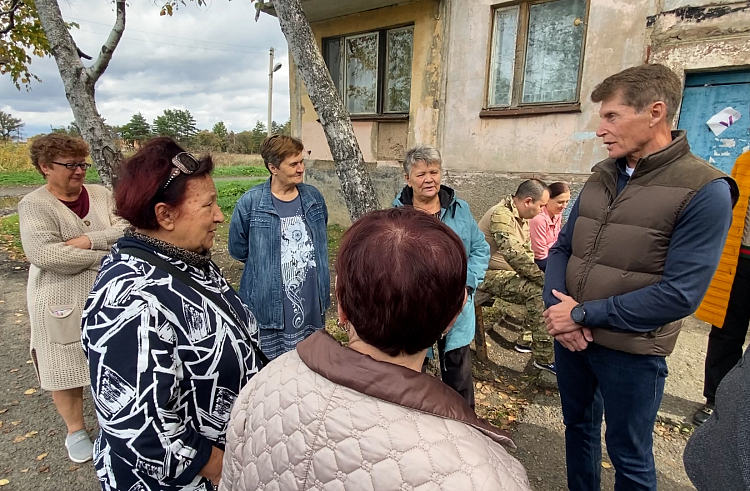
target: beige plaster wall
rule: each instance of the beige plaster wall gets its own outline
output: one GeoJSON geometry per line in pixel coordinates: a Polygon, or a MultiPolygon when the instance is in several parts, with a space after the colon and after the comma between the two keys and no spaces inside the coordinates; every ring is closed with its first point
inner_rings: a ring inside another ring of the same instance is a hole
{"type": "Polygon", "coordinates": [[[454,169],[511,172],[560,172],[571,173],[588,172],[593,165],[607,155],[595,134],[598,123],[598,106],[589,102],[589,96],[594,87],[606,77],[625,68],[643,63],[646,55],[645,44],[646,18],[656,12],[656,0],[592,0],[590,7],[585,45],[583,73],[580,93],[581,113],[557,114],[489,119],[478,117],[484,105],[491,24],[493,0],[474,0],[467,2],[453,2],[449,46],[447,94],[443,153],[446,167],[454,169]]]}
{"type": "MultiPolygon", "coordinates": [[[[400,127],[408,133],[397,139],[408,146],[416,142],[436,143],[439,112],[437,100],[440,92],[440,61],[442,50],[442,23],[438,0],[422,0],[415,2],[365,12],[311,24],[319,47],[325,37],[362,32],[410,23],[414,23],[414,44],[412,66],[411,97],[409,123],[400,127]]],[[[298,130],[307,150],[311,150],[311,159],[328,160],[332,159],[323,130],[303,83],[290,75],[292,131],[298,130]]],[[[353,126],[365,160],[369,162],[378,161],[378,137],[379,123],[375,121],[354,121],[353,126]]],[[[383,129],[389,140],[394,140],[392,123],[386,123],[383,129]]],[[[392,166],[397,162],[389,161],[392,166]]],[[[290,66],[290,71],[297,68],[290,66]]]]}
{"type": "MultiPolygon", "coordinates": [[[[665,12],[661,13],[651,20],[651,25],[647,33],[651,46],[650,62],[663,64],[669,67],[684,79],[686,71],[730,70],[736,68],[746,68],[750,66],[750,5],[746,2],[718,2],[714,1],[711,5],[700,10],[699,15],[685,16],[665,8],[665,12]]],[[[693,0],[692,4],[699,6],[707,2],[693,0]]],[[[687,3],[682,0],[672,0],[672,3],[687,3]]]]}

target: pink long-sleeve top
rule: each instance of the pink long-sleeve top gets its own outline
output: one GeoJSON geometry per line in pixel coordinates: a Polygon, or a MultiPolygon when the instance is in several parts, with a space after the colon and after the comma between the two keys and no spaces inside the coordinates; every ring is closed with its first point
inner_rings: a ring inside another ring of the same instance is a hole
{"type": "Polygon", "coordinates": [[[545,259],[548,255],[549,250],[556,242],[561,229],[562,219],[562,214],[558,214],[554,218],[550,217],[545,208],[537,216],[529,221],[530,237],[531,245],[535,259],[545,259]]]}

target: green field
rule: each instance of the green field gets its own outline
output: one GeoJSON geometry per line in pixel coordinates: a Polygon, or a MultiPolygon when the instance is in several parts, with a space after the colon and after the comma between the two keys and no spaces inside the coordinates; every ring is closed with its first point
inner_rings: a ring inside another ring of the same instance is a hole
{"type": "Polygon", "coordinates": [[[228,222],[233,212],[237,201],[246,191],[252,187],[265,181],[265,179],[251,179],[247,180],[216,181],[218,199],[217,202],[225,216],[225,220],[228,222]]]}
{"type": "MultiPolygon", "coordinates": [[[[0,187],[27,186],[41,185],[46,182],[39,172],[34,169],[16,171],[0,172],[0,187]]],[[[238,165],[236,166],[216,167],[212,175],[216,177],[267,177],[269,174],[266,168],[262,166],[250,165],[238,165]]],[[[91,183],[98,183],[100,182],[98,173],[94,167],[87,171],[86,182],[91,183]]]]}

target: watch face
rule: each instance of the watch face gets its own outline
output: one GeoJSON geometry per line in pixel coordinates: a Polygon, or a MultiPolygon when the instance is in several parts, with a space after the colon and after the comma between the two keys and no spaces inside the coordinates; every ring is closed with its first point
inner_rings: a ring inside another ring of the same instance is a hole
{"type": "Polygon", "coordinates": [[[572,318],[574,322],[579,323],[583,321],[585,316],[585,313],[582,307],[578,306],[577,306],[572,309],[571,314],[571,318],[572,318]]]}

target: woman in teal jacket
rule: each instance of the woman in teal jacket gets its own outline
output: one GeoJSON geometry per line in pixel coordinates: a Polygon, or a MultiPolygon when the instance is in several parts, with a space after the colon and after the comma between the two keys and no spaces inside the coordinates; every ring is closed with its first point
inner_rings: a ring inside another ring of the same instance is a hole
{"type": "Polygon", "coordinates": [[[403,164],[405,173],[406,185],[393,202],[393,207],[412,206],[434,216],[442,221],[458,234],[464,245],[468,257],[467,280],[468,299],[447,337],[438,341],[438,346],[442,380],[465,398],[474,409],[474,393],[471,372],[471,357],[469,345],[475,335],[474,293],[484,278],[490,256],[490,249],[466,202],[455,197],[454,189],[441,185],[442,161],[440,154],[435,148],[428,145],[418,145],[406,152],[403,164]]]}

